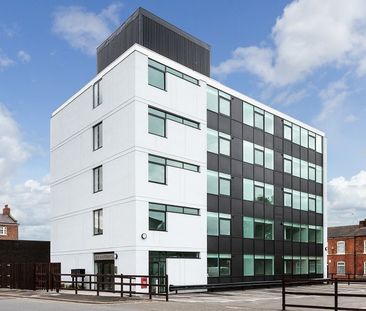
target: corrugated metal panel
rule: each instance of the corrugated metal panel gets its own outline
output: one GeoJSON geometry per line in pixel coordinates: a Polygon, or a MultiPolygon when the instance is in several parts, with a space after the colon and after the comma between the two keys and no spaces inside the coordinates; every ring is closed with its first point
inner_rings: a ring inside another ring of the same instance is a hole
{"type": "Polygon", "coordinates": [[[138,43],[160,54],[169,58],[205,75],[210,76],[210,49],[209,45],[181,30],[140,7],[136,12],[129,17],[115,32],[98,47],[97,52],[97,72],[100,72],[134,44],[138,43]]]}

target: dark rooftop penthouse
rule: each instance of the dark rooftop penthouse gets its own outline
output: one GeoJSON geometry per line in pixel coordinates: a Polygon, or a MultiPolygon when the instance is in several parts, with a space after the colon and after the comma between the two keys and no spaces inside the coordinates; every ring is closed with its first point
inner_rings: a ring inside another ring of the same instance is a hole
{"type": "Polygon", "coordinates": [[[194,70],[207,76],[210,76],[210,46],[206,43],[196,38],[148,11],[140,7],[113,33],[97,48],[97,72],[99,73],[128,49],[133,45],[137,43],[194,70]]]}

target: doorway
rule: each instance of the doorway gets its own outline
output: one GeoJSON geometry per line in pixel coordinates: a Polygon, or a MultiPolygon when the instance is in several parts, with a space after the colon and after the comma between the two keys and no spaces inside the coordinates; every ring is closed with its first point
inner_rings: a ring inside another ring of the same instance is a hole
{"type": "MultiPolygon", "coordinates": [[[[158,276],[162,277],[166,275],[166,256],[161,256],[163,255],[159,252],[150,252],[149,257],[149,276],[158,276]]],[[[165,289],[163,285],[165,285],[165,279],[163,278],[154,278],[152,277],[150,281],[153,285],[160,285],[156,287],[152,287],[152,291],[155,292],[161,293],[165,292],[165,289]]]]}
{"type": "Polygon", "coordinates": [[[97,280],[99,284],[99,290],[112,291],[114,291],[114,276],[113,276],[115,271],[114,262],[114,253],[106,253],[104,254],[94,254],[95,270],[95,274],[97,274],[97,280]]]}

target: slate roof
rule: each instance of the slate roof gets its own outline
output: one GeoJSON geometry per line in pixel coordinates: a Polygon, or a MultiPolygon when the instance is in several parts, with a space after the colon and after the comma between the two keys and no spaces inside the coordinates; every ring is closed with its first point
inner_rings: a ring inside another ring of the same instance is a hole
{"type": "Polygon", "coordinates": [[[365,227],[358,225],[348,225],[348,226],[328,227],[328,238],[347,237],[362,236],[366,236],[366,227],[365,227]]]}
{"type": "Polygon", "coordinates": [[[10,216],[5,215],[1,214],[0,215],[0,224],[17,224],[17,221],[13,218],[10,216]]]}

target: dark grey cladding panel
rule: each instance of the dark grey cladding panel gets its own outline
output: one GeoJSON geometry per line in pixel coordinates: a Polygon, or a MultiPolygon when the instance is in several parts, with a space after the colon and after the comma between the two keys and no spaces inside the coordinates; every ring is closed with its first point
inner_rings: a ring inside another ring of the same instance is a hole
{"type": "Polygon", "coordinates": [[[185,66],[210,77],[210,46],[202,41],[194,37],[142,8],[140,8],[135,12],[108,38],[97,48],[97,67],[98,73],[122,54],[135,43],[142,45],[185,66]]]}

